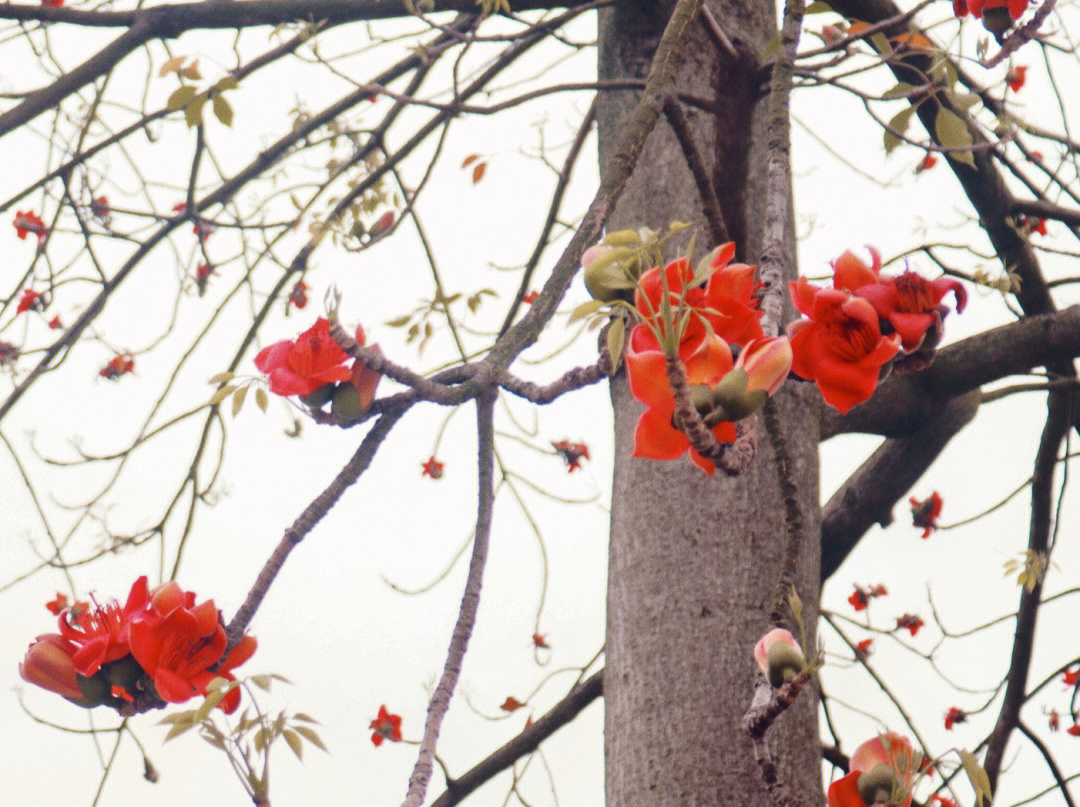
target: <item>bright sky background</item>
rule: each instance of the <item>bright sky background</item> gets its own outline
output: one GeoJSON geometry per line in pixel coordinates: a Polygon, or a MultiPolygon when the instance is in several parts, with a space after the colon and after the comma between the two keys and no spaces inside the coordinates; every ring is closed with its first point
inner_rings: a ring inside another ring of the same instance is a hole
{"type": "MultiPolygon", "coordinates": [[[[451,419],[437,453],[447,469],[438,483],[419,477],[445,413],[429,405],[414,408],[387,440],[372,467],[290,558],[251,626],[261,647],[241,673],[276,672],[295,682],[259,696],[262,709],[304,711],[317,718],[329,756],[308,747],[302,766],[282,744],[270,764],[273,804],[398,805],[416,754],[411,744],[372,746],[367,725],[383,703],[402,716],[406,739],[419,739],[429,687],[441,669],[464,578],[464,561],[424,596],[406,597],[387,586],[420,587],[439,574],[469,535],[475,508],[475,437],[471,405],[451,419]]],[[[585,665],[602,646],[612,440],[606,385],[601,384],[536,411],[514,398],[506,402],[518,421],[537,428],[529,442],[544,450],[556,439],[587,441],[593,459],[570,476],[560,460],[503,437],[498,448],[543,536],[541,546],[508,489],[500,493],[479,620],[438,751],[458,775],[521,729],[527,709],[490,723],[467,706],[493,717],[508,694],[523,700],[549,672],[585,665]],[[529,640],[537,625],[553,645],[540,667],[529,640]],[[532,484],[584,504],[559,503],[538,494],[532,484]]],[[[545,98],[493,120],[473,117],[451,126],[444,157],[419,208],[449,289],[470,292],[487,285],[501,294],[484,325],[498,326],[519,274],[486,269],[525,261],[541,222],[553,174],[532,156],[542,136],[559,164],[588,98],[570,94],[545,98]],[[475,187],[458,165],[473,151],[488,159],[487,177],[475,187]]],[[[946,166],[914,175],[921,153],[907,146],[885,158],[880,133],[856,100],[828,88],[796,92],[794,114],[866,173],[895,183],[887,189],[851,172],[796,126],[794,148],[801,270],[818,277],[842,250],[874,243],[888,258],[944,226],[947,240],[987,248],[946,166]]],[[[363,435],[307,423],[300,441],[284,437],[291,411],[277,397],[264,417],[250,401],[237,419],[225,414],[229,434],[216,507],[200,509],[178,580],[232,616],[283,530],[336,473],[363,435]]],[[[928,618],[927,586],[947,627],[959,631],[1014,609],[1019,589],[1001,566],[1027,544],[1027,492],[970,526],[920,540],[902,505],[892,528],[873,530],[826,587],[824,606],[853,617],[845,601],[852,584],[887,583],[891,595],[870,607],[874,625],[888,629],[907,610],[928,618]]],[[[42,604],[65,586],[61,573],[50,571],[0,592],[7,618],[0,627],[0,806],[90,804],[101,767],[91,740],[34,724],[20,709],[17,686],[34,716],[84,730],[88,713],[19,680],[16,664],[35,635],[56,629],[42,604]]],[[[26,463],[51,516],[93,491],[104,469],[56,470],[32,459],[31,442],[45,455],[72,458],[69,440],[80,435],[85,451],[106,452],[120,446],[169,374],[178,341],[140,358],[135,376],[113,384],[93,378],[108,356],[100,344],[84,347],[21,402],[2,431],[26,463]]],[[[357,255],[323,244],[313,260],[311,306],[285,320],[282,305],[263,329],[265,343],[294,336],[311,323],[331,282],[343,293],[342,321],[363,323],[370,339],[400,363],[417,364],[415,349],[384,324],[429,293],[428,269],[408,230],[357,255]]],[[[1022,395],[992,404],[947,449],[912,495],[943,494],[945,524],[967,517],[1003,498],[1028,477],[1045,409],[1040,395],[1022,395]]],[[[142,758],[126,736],[100,804],[186,805],[247,803],[222,756],[191,733],[163,747],[160,713],[137,717],[132,724],[162,777],[156,786],[141,780],[142,758]]],[[[284,89],[280,70],[260,72],[231,95],[238,119],[232,132],[210,123],[209,131],[224,164],[280,133],[297,96],[313,110],[345,87],[295,68],[284,89]]],[[[925,663],[912,665],[895,640],[880,635],[872,663],[901,695],[933,753],[977,742],[996,718],[996,706],[946,735],[940,717],[950,705],[973,709],[982,697],[951,693],[925,663]]],[[[176,280],[195,243],[185,227],[177,255],[161,248],[112,300],[98,328],[114,344],[139,348],[165,327],[176,280]]],[[[183,427],[134,461],[103,514],[117,531],[147,528],[192,448],[194,431],[183,427]]],[[[562,807],[602,804],[602,706],[598,703],[542,747],[562,807]]],[[[0,460],[4,583],[34,565],[47,543],[9,453],[0,460]]],[[[941,668],[972,688],[992,687],[1005,669],[1012,624],[941,648],[941,668]]],[[[74,571],[80,591],[123,600],[134,577],[159,574],[157,550],[147,546],[74,571]]],[[[1042,612],[1032,683],[1075,654],[1075,600],[1067,597],[1042,612]]],[[[899,730],[901,723],[863,672],[840,663],[825,667],[825,689],[899,730]]],[[[878,443],[873,437],[843,437],[823,445],[824,498],[878,443]]],[[[996,293],[973,288],[969,311],[946,322],[949,342],[1011,319],[996,293]]],[[[182,183],[193,138],[178,128],[158,128],[159,140],[132,139],[134,158],[174,161],[182,183]]],[[[183,376],[169,414],[210,397],[207,379],[228,360],[204,349],[183,376]]],[[[1026,746],[1003,780],[1000,804],[1010,804],[1048,776],[1026,746]]],[[[1031,118],[1059,129],[1056,104],[1034,67],[1021,97],[1031,118]]],[[[563,210],[576,215],[596,187],[595,137],[590,138],[563,210]]],[[[596,355],[591,333],[544,367],[520,366],[521,374],[543,380],[596,355]]],[[[1080,551],[1066,539],[1057,548],[1046,594],[1077,584],[1080,551]]],[[[205,298],[184,296],[176,329],[191,329],[230,286],[225,268],[205,298]]],[[[873,720],[837,705],[833,711],[848,751],[881,728],[873,720]]],[[[205,75],[230,39],[192,34],[173,44],[172,53],[201,54],[205,75]]],[[[4,290],[20,276],[34,249],[5,226],[0,235],[9,263],[4,290]]],[[[542,74],[545,81],[586,80],[595,74],[595,53],[588,51],[542,74]]],[[[534,806],[554,803],[539,759],[526,774],[522,788],[534,806]]],[[[529,704],[541,715],[575,679],[573,671],[554,675],[529,704]]],[[[6,165],[3,197],[32,180],[41,161],[29,158],[6,165]]],[[[572,335],[560,318],[528,356],[542,358],[572,335]]],[[[41,318],[0,331],[0,339],[45,341],[41,318]]],[[[28,87],[6,50],[0,57],[0,90],[28,87]]],[[[524,79],[544,71],[552,56],[541,48],[507,76],[524,79]]],[[[1064,762],[1080,759],[1080,740],[1060,733],[1048,741],[1064,762]]],[[[1024,714],[1031,726],[1046,725],[1034,709],[1063,702],[1056,681],[1024,714]]],[[[22,132],[6,139],[7,152],[40,155],[40,140],[22,132]]],[[[503,775],[469,803],[502,805],[509,779],[503,775]]],[[[1069,493],[1062,511],[1061,537],[1073,536],[1080,499],[1069,493]]],[[[428,368],[451,356],[445,341],[434,340],[418,364],[428,368]]],[[[327,36],[324,51],[356,45],[357,27],[327,36]]],[[[827,626],[821,630],[831,662],[850,655],[827,626]]],[[[908,644],[929,652],[941,635],[930,625],[908,644]]],[[[244,314],[235,303],[237,319],[217,326],[222,338],[237,339],[244,314]]],[[[1048,275],[1076,274],[1061,257],[1043,263],[1048,275]]],[[[241,40],[252,54],[268,41],[261,29],[241,40]]],[[[132,189],[119,164],[110,199],[132,189]]],[[[1062,225],[1050,224],[1049,242],[1069,247],[1062,225]]],[[[590,17],[572,29],[582,41],[595,35],[590,17]]],[[[578,280],[563,310],[586,298],[578,280]]],[[[86,534],[73,555],[88,553],[96,537],[86,534]]],[[[973,272],[979,262],[960,256],[955,266],[973,272]]],[[[117,721],[98,709],[94,723],[109,727],[117,721]]],[[[499,430],[516,431],[503,408],[499,430]]],[[[1035,64],[1036,54],[1024,51],[1017,62],[1035,64]]],[[[160,209],[180,196],[162,191],[160,209]]],[[[161,79],[161,101],[176,85],[161,79]]],[[[933,276],[928,259],[913,263],[933,276]]],[[[403,43],[384,49],[398,58],[403,43]]]]}

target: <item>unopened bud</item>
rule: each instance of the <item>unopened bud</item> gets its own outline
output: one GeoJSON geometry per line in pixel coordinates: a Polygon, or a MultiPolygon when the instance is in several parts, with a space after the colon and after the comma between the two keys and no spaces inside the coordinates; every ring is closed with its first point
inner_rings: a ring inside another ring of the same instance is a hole
{"type": "Polygon", "coordinates": [[[333,394],[331,412],[340,424],[349,425],[359,420],[363,414],[365,408],[362,403],[360,393],[357,388],[350,381],[339,385],[333,394]]]}
{"type": "Polygon", "coordinates": [[[596,245],[585,252],[582,257],[582,264],[584,271],[584,282],[587,290],[593,298],[607,303],[618,298],[622,292],[633,288],[634,283],[628,279],[626,272],[620,261],[633,255],[635,250],[625,247],[615,247],[603,245],[596,245]]]}
{"type": "Polygon", "coordinates": [[[335,384],[326,384],[305,396],[301,396],[301,401],[314,410],[322,407],[332,398],[335,388],[335,384]]]}
{"type": "Polygon", "coordinates": [[[736,367],[725,375],[714,388],[715,395],[724,414],[724,420],[735,421],[745,418],[763,406],[768,397],[765,390],[748,390],[748,376],[746,370],[740,367],[736,367]]]}
{"type": "Polygon", "coordinates": [[[789,631],[776,627],[763,636],[756,644],[754,650],[755,661],[772,687],[778,688],[802,672],[806,667],[806,662],[798,643],[789,631]]]}
{"type": "Polygon", "coordinates": [[[860,795],[864,802],[869,805],[892,802],[894,791],[898,785],[896,773],[888,764],[880,763],[870,770],[862,773],[857,780],[857,787],[860,795]]]}
{"type": "Polygon", "coordinates": [[[742,368],[747,374],[746,389],[750,392],[763,391],[772,396],[787,377],[791,370],[793,355],[790,343],[786,336],[770,338],[755,339],[745,346],[738,358],[735,368],[742,368]]]}
{"type": "Polygon", "coordinates": [[[1009,31],[1012,27],[1014,22],[1007,8],[1003,6],[985,9],[983,13],[983,24],[986,29],[995,35],[1000,43],[1005,33],[1009,31]]]}
{"type": "Polygon", "coordinates": [[[72,661],[72,657],[76,651],[75,645],[57,634],[47,634],[38,637],[30,646],[23,660],[18,666],[19,674],[25,681],[70,699],[80,699],[84,696],[77,681],[77,674],[72,661]]]}
{"type": "MultiPolygon", "coordinates": [[[[639,235],[635,230],[629,229],[625,229],[607,233],[604,237],[599,245],[595,246],[589,249],[594,249],[605,246],[618,247],[616,246],[627,247],[636,246],[641,243],[641,239],[639,235]]],[[[584,255],[582,261],[583,266],[586,264],[584,255]]]]}

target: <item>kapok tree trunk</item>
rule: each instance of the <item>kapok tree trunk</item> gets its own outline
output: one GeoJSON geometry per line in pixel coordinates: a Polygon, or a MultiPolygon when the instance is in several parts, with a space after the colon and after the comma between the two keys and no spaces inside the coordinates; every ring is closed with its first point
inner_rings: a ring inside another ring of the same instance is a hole
{"type": "MultiPolygon", "coordinates": [[[[708,477],[688,460],[661,462],[632,458],[635,425],[643,407],[629,395],[624,372],[610,383],[615,417],[615,465],[612,509],[605,676],[607,804],[611,807],[774,807],[761,781],[751,745],[740,724],[754,691],[753,644],[767,628],[785,542],[784,516],[774,455],[762,423],[757,456],[749,470],[736,478],[708,477]]],[[[734,59],[709,33],[700,15],[678,71],[678,91],[717,100],[718,115],[687,109],[705,159],[711,163],[728,230],[738,242],[738,259],[754,263],[760,251],[764,202],[764,103],[757,103],[762,81],[749,54],[734,59]]],[[[816,618],[819,592],[818,407],[811,390],[789,382],[776,397],[805,525],[795,580],[811,630],[816,618]]],[[[608,228],[648,226],[663,230],[672,220],[701,221],[699,196],[671,130],[662,121],[653,133],[608,228]]],[[[600,79],[643,78],[670,10],[670,5],[625,0],[600,15],[600,79]]],[[[782,780],[799,796],[821,798],[816,697],[808,689],[768,734],[782,780]]],[[[708,5],[726,35],[741,54],[760,53],[777,28],[772,0],[709,0],[708,5]]],[[[634,99],[634,93],[602,93],[598,117],[601,166],[611,159],[615,136],[634,99]]],[[[787,266],[794,267],[794,238],[790,234],[787,266]]],[[[699,228],[699,244],[707,238],[707,227],[699,228]]]]}

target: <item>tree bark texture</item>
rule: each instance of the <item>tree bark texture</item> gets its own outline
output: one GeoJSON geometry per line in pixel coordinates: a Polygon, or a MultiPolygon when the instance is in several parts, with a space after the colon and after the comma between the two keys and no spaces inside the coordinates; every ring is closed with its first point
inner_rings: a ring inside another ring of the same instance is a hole
{"type": "MultiPolygon", "coordinates": [[[[764,790],[749,739],[739,726],[754,690],[753,644],[766,630],[786,542],[777,466],[762,423],[757,455],[749,470],[737,478],[708,477],[688,460],[661,462],[632,458],[634,430],[643,407],[630,396],[623,371],[611,381],[616,447],[612,508],[604,694],[606,711],[606,790],[608,807],[772,807],[776,802],[764,790]]],[[[764,199],[764,118],[754,57],[776,31],[774,5],[766,0],[707,0],[708,6],[740,57],[719,46],[700,15],[678,71],[678,91],[717,99],[717,116],[695,109],[685,111],[703,156],[709,161],[729,233],[738,241],[738,259],[754,263],[761,248],[764,199]]],[[[818,407],[816,392],[804,384],[786,384],[777,397],[806,530],[801,540],[796,580],[810,631],[816,622],[819,592],[818,407]]],[[[670,128],[663,121],[654,130],[608,229],[647,226],[662,230],[673,220],[702,222],[699,195],[670,128]]],[[[670,10],[667,4],[626,1],[600,13],[600,79],[643,78],[670,10]]],[[[799,796],[821,800],[816,698],[811,687],[768,733],[782,782],[799,796]]],[[[633,92],[603,93],[598,110],[600,165],[611,159],[615,134],[634,102],[633,92]]],[[[794,275],[794,235],[789,225],[786,264],[794,275]]],[[[701,225],[697,244],[703,248],[709,230],[701,225]]]]}

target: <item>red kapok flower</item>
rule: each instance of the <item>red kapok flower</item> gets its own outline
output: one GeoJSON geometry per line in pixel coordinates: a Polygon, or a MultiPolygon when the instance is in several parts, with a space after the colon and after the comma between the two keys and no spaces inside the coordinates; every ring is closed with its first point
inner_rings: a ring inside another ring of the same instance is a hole
{"type": "Polygon", "coordinates": [[[1051,732],[1057,732],[1060,728],[1060,714],[1055,710],[1050,710],[1048,717],[1048,727],[1051,732]]]}
{"type": "Polygon", "coordinates": [[[955,706],[949,708],[944,717],[944,725],[946,730],[951,730],[955,724],[960,724],[966,722],[967,714],[955,706]]]}
{"type": "Polygon", "coordinates": [[[871,599],[887,595],[888,592],[885,586],[881,584],[875,584],[867,589],[855,584],[853,593],[848,597],[848,601],[857,612],[865,609],[871,599]]]}
{"type": "Polygon", "coordinates": [[[422,463],[422,476],[426,476],[434,480],[440,479],[443,474],[444,463],[439,461],[432,455],[428,460],[422,463]]]}
{"type": "Polygon", "coordinates": [[[871,258],[871,265],[867,264],[850,250],[846,250],[841,256],[829,263],[834,270],[833,287],[854,292],[861,287],[878,282],[882,263],[879,251],[872,246],[866,246],[871,258]]]}
{"type": "Polygon", "coordinates": [[[747,375],[746,391],[750,393],[760,391],[772,397],[790,373],[793,357],[789,340],[785,337],[756,338],[746,345],[739,355],[735,367],[743,369],[747,375]]]}
{"type": "Polygon", "coordinates": [[[58,8],[64,6],[64,0],[41,0],[41,5],[45,7],[51,7],[58,8]]]}
{"type": "Polygon", "coordinates": [[[48,230],[42,219],[34,211],[18,211],[13,221],[17,236],[20,240],[25,240],[28,234],[32,233],[36,235],[39,245],[44,241],[48,233],[48,230]]]}
{"type": "Polygon", "coordinates": [[[588,446],[584,443],[573,443],[568,440],[562,440],[560,441],[552,441],[552,445],[556,452],[563,458],[567,465],[568,473],[577,470],[581,468],[580,462],[582,459],[589,460],[590,458],[588,446]]]}
{"type": "Polygon", "coordinates": [[[550,646],[547,642],[545,634],[534,633],[532,636],[532,640],[534,647],[544,649],[550,649],[550,646]]]}
{"type": "Polygon", "coordinates": [[[536,300],[539,295],[539,291],[533,290],[522,296],[522,302],[526,304],[532,304],[536,300]]]}
{"type": "Polygon", "coordinates": [[[921,538],[926,539],[931,533],[938,528],[937,520],[942,510],[943,499],[935,490],[928,499],[920,500],[913,497],[909,498],[914,526],[924,528],[921,538]]]}
{"type": "Polygon", "coordinates": [[[965,16],[969,10],[975,18],[981,18],[986,11],[996,9],[1006,9],[1012,20],[1019,19],[1026,10],[1029,0],[954,0],[954,10],[958,16],[965,16]],[[963,6],[963,11],[959,10],[963,6]]]}
{"type": "Polygon", "coordinates": [[[794,358],[791,370],[801,377],[816,382],[825,401],[844,414],[857,404],[870,398],[877,386],[882,366],[893,358],[899,350],[900,337],[894,334],[887,337],[882,335],[878,323],[878,314],[871,303],[843,289],[818,289],[801,277],[797,283],[790,284],[792,296],[798,310],[809,317],[792,323],[788,328],[794,358]]]}
{"type": "Polygon", "coordinates": [[[402,719],[400,715],[389,713],[385,705],[381,705],[377,717],[371,721],[369,728],[373,730],[372,743],[377,747],[381,745],[385,739],[394,742],[398,742],[402,740],[401,725],[402,719]]]}
{"type": "Polygon", "coordinates": [[[897,624],[896,629],[907,629],[912,637],[916,636],[920,628],[924,626],[924,621],[916,615],[910,614],[905,614],[897,619],[897,624]]]}
{"type": "Polygon", "coordinates": [[[18,666],[19,675],[28,682],[64,697],[79,700],[84,699],[84,694],[77,684],[77,672],[72,659],[77,649],[75,645],[58,634],[46,634],[37,637],[30,646],[23,660],[18,666]]]}
{"type": "Polygon", "coordinates": [[[915,173],[918,174],[930,169],[934,167],[938,162],[938,158],[932,153],[928,152],[917,165],[915,169],[915,173]]]}
{"type": "Polygon", "coordinates": [[[44,301],[40,293],[31,289],[25,289],[16,310],[16,315],[31,310],[41,311],[44,307],[44,301]]]}
{"type": "Polygon", "coordinates": [[[201,263],[197,265],[195,277],[196,283],[199,296],[203,296],[207,289],[210,277],[214,274],[214,269],[206,263],[201,263]]]}
{"type": "Polygon", "coordinates": [[[950,798],[937,793],[931,795],[930,799],[939,803],[940,807],[958,807],[956,802],[950,798]]]}
{"type": "Polygon", "coordinates": [[[53,330],[61,329],[63,327],[58,315],[56,315],[48,321],[48,327],[53,330]]]}
{"type": "Polygon", "coordinates": [[[121,354],[114,357],[103,367],[99,371],[99,376],[115,382],[123,375],[133,372],[135,364],[133,358],[127,354],[121,354]]]}
{"type": "MultiPolygon", "coordinates": [[[[194,592],[184,592],[173,580],[150,591],[148,604],[130,619],[129,640],[132,655],[153,681],[158,693],[167,703],[182,703],[197,694],[205,694],[207,685],[217,676],[232,680],[231,670],[251,657],[257,646],[255,638],[246,636],[223,658],[228,642],[213,600],[196,605],[194,592]]],[[[224,712],[229,713],[239,704],[239,690],[235,689],[219,703],[224,712]]]]}
{"type": "Polygon", "coordinates": [[[953,292],[957,313],[961,313],[965,308],[967,296],[965,288],[955,279],[942,277],[931,281],[912,271],[907,271],[897,277],[882,279],[875,283],[861,287],[856,292],[858,296],[870,302],[882,320],[886,320],[901,337],[903,349],[908,353],[917,349],[930,329],[939,327],[947,309],[942,306],[942,300],[947,293],[953,292]]]}
{"type": "Polygon", "coordinates": [[[68,596],[58,591],[55,599],[49,601],[45,604],[50,613],[58,617],[68,606],[68,596]]]}
{"type": "Polygon", "coordinates": [[[872,652],[873,638],[867,638],[858,642],[854,651],[856,659],[861,660],[866,660],[872,652]]]}
{"type": "Polygon", "coordinates": [[[1073,687],[1080,683],[1080,666],[1075,670],[1064,670],[1062,682],[1066,687],[1073,687]]]}
{"type": "MultiPolygon", "coordinates": [[[[360,359],[355,359],[351,369],[351,381],[359,395],[359,402],[361,411],[366,411],[374,401],[377,387],[381,379],[381,374],[365,365],[360,359]]],[[[359,346],[365,346],[366,340],[366,335],[362,327],[358,325],[355,332],[355,338],[359,346]]],[[[370,346],[370,350],[381,354],[379,344],[370,346]]]]}
{"type": "Polygon", "coordinates": [[[115,599],[101,605],[94,600],[94,608],[78,609],[74,608],[59,616],[59,626],[62,637],[77,647],[72,659],[75,669],[82,675],[88,677],[94,676],[103,664],[119,660],[130,653],[130,626],[132,618],[146,607],[148,596],[147,576],[141,576],[133,584],[126,602],[122,608],[115,599]]]}
{"type": "Polygon", "coordinates": [[[103,195],[92,199],[90,206],[91,214],[106,223],[110,222],[111,216],[111,209],[107,197],[103,195]]]}
{"type": "Polygon", "coordinates": [[[1023,65],[1019,65],[1010,69],[1005,78],[1008,88],[1014,92],[1017,92],[1025,85],[1027,66],[1023,65]]]}
{"type": "Polygon", "coordinates": [[[828,792],[828,807],[870,807],[860,792],[859,781],[861,774],[873,771],[880,766],[886,766],[891,772],[894,789],[907,795],[898,803],[900,807],[911,807],[911,788],[918,765],[917,756],[907,738],[890,731],[860,745],[850,759],[848,775],[832,783],[828,792]]]}
{"type": "Polygon", "coordinates": [[[1046,219],[1026,216],[1020,216],[1018,223],[1019,228],[1021,232],[1027,235],[1036,234],[1046,236],[1047,232],[1046,219]]]}
{"type": "Polygon", "coordinates": [[[348,357],[329,334],[329,321],[320,317],[314,325],[295,340],[283,340],[265,348],[256,355],[254,362],[257,368],[268,376],[270,391],[283,396],[298,395],[308,395],[323,386],[337,382],[352,380],[352,371],[343,365],[348,357]]]}
{"type": "Polygon", "coordinates": [[[504,711],[510,713],[526,705],[512,696],[508,696],[499,708],[504,711]]]}
{"type": "Polygon", "coordinates": [[[1072,736],[1080,736],[1080,723],[1075,723],[1065,731],[1072,736]]]}
{"type": "MultiPolygon", "coordinates": [[[[672,421],[676,406],[673,392],[667,377],[667,359],[655,337],[644,324],[631,330],[628,348],[625,356],[630,390],[633,396],[648,407],[639,419],[635,433],[635,446],[633,456],[661,460],[672,460],[681,457],[689,448],[692,461],[712,476],[716,465],[692,449],[688,438],[672,421]]],[[[688,323],[679,348],[679,356],[685,365],[688,384],[714,386],[731,370],[734,364],[729,347],[723,340],[708,332],[700,322],[692,318],[688,323]]],[[[713,436],[720,442],[733,442],[735,438],[735,425],[724,420],[712,428],[713,436]]]]}

